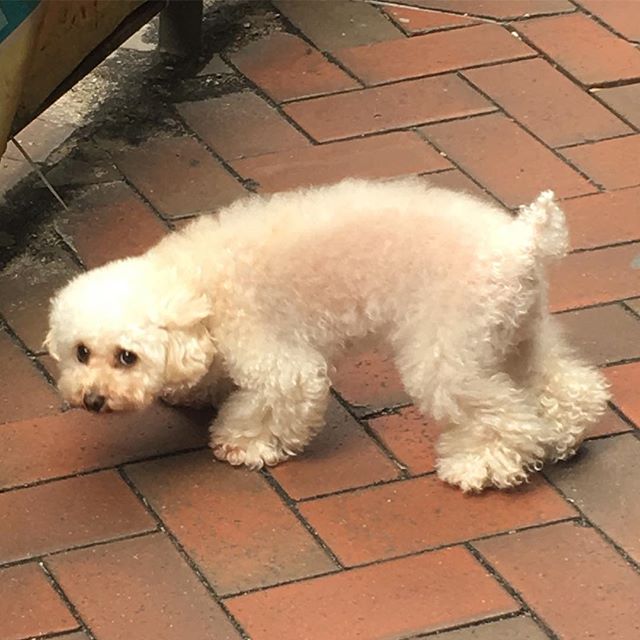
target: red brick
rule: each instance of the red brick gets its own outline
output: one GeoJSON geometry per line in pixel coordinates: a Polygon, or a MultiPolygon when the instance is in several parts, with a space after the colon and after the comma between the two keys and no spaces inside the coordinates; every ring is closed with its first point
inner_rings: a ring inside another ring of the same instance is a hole
{"type": "Polygon", "coordinates": [[[627,245],[572,254],[564,258],[550,269],[550,307],[553,312],[603,303],[635,296],[640,294],[640,242],[627,245]]]}
{"type": "MultiPolygon", "coordinates": [[[[41,115],[31,122],[15,136],[18,141],[34,162],[44,162],[55,149],[63,144],[66,139],[74,132],[75,127],[69,123],[52,122],[41,115]]],[[[22,159],[23,157],[19,150],[11,143],[7,148],[7,157],[15,159],[22,159]]]]}
{"type": "Polygon", "coordinates": [[[33,557],[76,546],[108,540],[126,535],[155,529],[155,522],[115,471],[107,471],[85,476],[72,478],[0,494],[0,527],[4,532],[0,540],[0,562],[4,562],[33,557]]]}
{"type": "Polygon", "coordinates": [[[513,26],[529,40],[573,76],[586,85],[595,85],[608,82],[633,79],[640,77],[640,52],[634,46],[618,37],[580,12],[564,16],[547,17],[519,22],[513,26]]]}
{"type": "Polygon", "coordinates": [[[254,640],[298,640],[302,637],[317,640],[354,640],[358,639],[377,640],[406,637],[416,633],[432,631],[516,610],[518,606],[486,572],[464,548],[452,548],[393,561],[229,599],[226,604],[254,640]],[[465,585],[464,594],[460,590],[460,585],[465,585]]]}
{"type": "Polygon", "coordinates": [[[25,638],[60,632],[78,627],[78,624],[48,581],[43,572],[36,564],[30,563],[0,570],[0,600],[4,613],[0,618],[0,636],[5,640],[21,640],[25,638]]]}
{"type": "Polygon", "coordinates": [[[441,73],[478,65],[532,56],[534,52],[526,45],[511,35],[508,31],[497,25],[480,25],[447,31],[434,33],[343,50],[336,52],[336,57],[368,86],[398,80],[441,73]]]}
{"type": "Polygon", "coordinates": [[[138,147],[129,149],[116,156],[116,162],[121,171],[160,212],[169,217],[186,215],[208,211],[214,211],[246,193],[242,186],[208,151],[205,147],[189,136],[179,138],[151,138],[138,147]]]}
{"type": "Polygon", "coordinates": [[[423,176],[426,182],[438,187],[459,191],[463,191],[487,201],[497,204],[494,198],[486,193],[474,182],[458,169],[443,171],[437,173],[427,174],[423,176]]]}
{"type": "Polygon", "coordinates": [[[422,173],[447,168],[451,165],[427,143],[414,133],[406,132],[395,132],[387,134],[355,140],[334,143],[265,155],[232,162],[234,168],[242,175],[257,182],[262,191],[271,192],[304,186],[331,183],[347,177],[382,178],[422,173]]]}
{"type": "Polygon", "coordinates": [[[0,312],[13,330],[33,352],[43,351],[43,342],[47,331],[49,302],[53,294],[77,273],[79,269],[64,251],[56,249],[50,253],[34,255],[23,255],[6,268],[0,276],[0,312]]]}
{"type": "Polygon", "coordinates": [[[524,616],[505,619],[487,623],[476,625],[462,629],[444,633],[437,635],[437,640],[547,640],[547,634],[540,629],[531,618],[524,616]]]}
{"type": "Polygon", "coordinates": [[[127,467],[127,473],[219,593],[226,594],[317,574],[335,569],[333,563],[259,474],[214,461],[210,451],[183,455],[127,467]]]}
{"type": "Polygon", "coordinates": [[[562,207],[566,215],[572,249],[588,249],[640,239],[640,188],[631,188],[618,191],[593,194],[568,200],[562,203],[562,207]]]}
{"type": "Polygon", "coordinates": [[[640,503],[637,499],[637,490],[640,485],[640,441],[631,434],[619,436],[586,443],[582,449],[582,454],[569,463],[555,466],[546,473],[549,478],[586,516],[590,521],[603,531],[635,561],[640,563],[640,503]]]}
{"type": "Polygon", "coordinates": [[[503,531],[574,517],[576,512],[538,475],[529,484],[512,491],[488,491],[479,495],[463,494],[459,489],[446,485],[434,476],[423,477],[314,500],[300,505],[300,511],[343,563],[350,566],[459,542],[503,531]]]}
{"type": "Polygon", "coordinates": [[[0,431],[0,449],[3,453],[0,463],[0,487],[14,486],[100,468],[108,467],[145,457],[207,445],[207,416],[185,411],[172,410],[161,406],[155,406],[145,411],[103,415],[98,416],[82,410],[75,410],[62,414],[7,424],[0,431]]]}
{"type": "Polygon", "coordinates": [[[426,126],[421,131],[475,179],[487,188],[507,206],[511,207],[530,202],[544,189],[553,188],[559,197],[570,197],[596,191],[585,179],[555,156],[552,152],[525,131],[502,114],[491,114],[463,120],[426,126]]]}
{"type": "Polygon", "coordinates": [[[640,363],[632,363],[608,368],[606,370],[607,377],[612,387],[613,402],[628,418],[634,422],[636,426],[640,425],[640,397],[637,392],[640,387],[640,363]]]}
{"type": "Polygon", "coordinates": [[[47,561],[56,578],[96,637],[102,640],[179,640],[211,638],[217,640],[240,640],[240,635],[235,630],[221,608],[210,595],[167,538],[158,533],[131,540],[126,540],[58,555],[47,561]]]}
{"type": "Polygon", "coordinates": [[[0,352],[2,356],[0,360],[0,424],[11,421],[25,419],[31,416],[51,414],[59,409],[60,401],[56,392],[46,381],[26,355],[13,342],[5,332],[0,331],[0,352]]]}
{"type": "Polygon", "coordinates": [[[606,189],[617,189],[634,186],[640,184],[640,163],[637,159],[640,155],[640,135],[634,135],[582,145],[562,150],[562,154],[566,157],[591,178],[606,189]]]}
{"type": "Polygon", "coordinates": [[[557,317],[567,333],[571,343],[591,362],[601,364],[618,361],[627,358],[640,357],[640,320],[619,305],[608,305],[564,313],[557,317]]]}
{"type": "Polygon", "coordinates": [[[435,443],[442,430],[441,426],[435,423],[432,419],[422,416],[416,408],[408,407],[395,414],[386,415],[370,420],[370,426],[382,441],[392,452],[397,459],[406,466],[412,474],[419,474],[434,471],[436,458],[435,443]]]}
{"type": "Polygon", "coordinates": [[[321,142],[421,124],[493,111],[495,107],[454,74],[432,78],[426,78],[336,95],[322,97],[288,105],[285,110],[295,121],[315,139],[321,142]]]}
{"type": "Polygon", "coordinates": [[[579,0],[579,4],[588,11],[593,14],[623,36],[631,40],[640,41],[640,5],[636,2],[629,2],[629,0],[579,0]]]}
{"type": "Polygon", "coordinates": [[[411,4],[427,8],[447,11],[455,7],[455,10],[461,13],[491,18],[504,19],[567,11],[574,11],[574,6],[567,0],[456,0],[453,6],[451,0],[411,0],[411,4]]]}
{"type": "Polygon", "coordinates": [[[353,350],[344,355],[337,364],[335,372],[332,376],[333,387],[349,404],[369,410],[377,410],[408,403],[410,400],[404,389],[394,364],[391,351],[384,347],[376,347],[365,351],[361,350],[353,350]]]}
{"type": "Polygon", "coordinates": [[[387,20],[378,8],[362,2],[352,2],[348,0],[332,0],[329,11],[323,2],[308,2],[308,0],[278,0],[275,5],[300,31],[320,49],[331,50],[400,38],[404,35],[387,20]]]}
{"type": "Polygon", "coordinates": [[[602,89],[593,92],[597,97],[604,102],[614,111],[632,123],[636,128],[640,128],[640,83],[602,89]]]}
{"type": "Polygon", "coordinates": [[[264,100],[252,92],[244,91],[208,100],[180,104],[178,109],[189,126],[215,151],[226,160],[255,156],[310,145],[309,141],[264,100]]]}
{"type": "Polygon", "coordinates": [[[537,58],[466,71],[464,75],[520,123],[550,146],[555,147],[601,139],[632,132],[630,128],[603,106],[544,60],[537,58]]]}
{"type": "Polygon", "coordinates": [[[123,182],[90,186],[71,201],[70,210],[58,222],[58,227],[73,243],[84,263],[89,268],[100,266],[112,260],[141,254],[160,240],[167,233],[167,229],[150,208],[123,182]]]}
{"type": "Polygon", "coordinates": [[[637,604],[640,597],[640,577],[594,530],[569,523],[565,523],[474,543],[476,547],[504,578],[521,594],[525,601],[554,631],[559,638],[615,638],[619,640],[632,640],[638,637],[640,630],[640,619],[637,614],[637,604]]]}
{"type": "Polygon", "coordinates": [[[634,429],[623,420],[611,409],[607,409],[604,415],[597,424],[591,427],[587,433],[587,438],[597,438],[603,436],[617,434],[631,431],[634,429]]]}
{"type": "Polygon", "coordinates": [[[274,32],[265,38],[251,42],[238,52],[230,56],[231,60],[240,71],[260,87],[272,98],[278,102],[356,88],[359,84],[336,65],[330,62],[318,51],[296,36],[291,34],[280,32],[274,32]]]}
{"type": "Polygon", "coordinates": [[[313,442],[297,457],[272,469],[271,473],[292,498],[301,499],[396,478],[398,474],[396,467],[381,451],[360,426],[338,403],[333,401],[327,416],[327,424],[313,442]]]}
{"type": "Polygon", "coordinates": [[[421,9],[414,7],[388,6],[383,9],[402,30],[411,35],[428,32],[442,30],[450,28],[478,24],[478,21],[465,16],[421,9]]]}

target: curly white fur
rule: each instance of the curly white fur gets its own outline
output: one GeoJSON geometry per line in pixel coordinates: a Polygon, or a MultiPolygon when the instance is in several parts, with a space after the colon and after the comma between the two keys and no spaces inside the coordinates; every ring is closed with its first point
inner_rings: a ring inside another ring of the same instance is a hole
{"type": "Polygon", "coordinates": [[[466,490],[479,490],[486,486],[507,487],[520,483],[544,460],[568,457],[583,439],[585,428],[603,412],[608,395],[603,376],[574,357],[546,310],[544,267],[548,259],[566,253],[567,237],[563,214],[548,191],[513,218],[506,211],[468,195],[435,188],[414,179],[383,183],[349,180],[332,186],[241,200],[212,217],[203,217],[179,233],[170,235],[143,256],[115,262],[75,278],[53,301],[48,347],[61,362],[60,390],[72,404],[81,404],[88,393],[102,395],[109,409],[143,406],[159,395],[173,402],[215,402],[230,392],[211,428],[211,445],[218,458],[253,468],[275,464],[301,451],[322,425],[330,387],[331,362],[347,341],[371,335],[391,343],[404,385],[420,409],[449,424],[439,443],[439,477],[466,490]],[[140,360],[131,367],[118,366],[114,355],[120,348],[136,352],[140,360]],[[76,360],[77,343],[84,343],[92,355],[84,365],[76,360]]]}

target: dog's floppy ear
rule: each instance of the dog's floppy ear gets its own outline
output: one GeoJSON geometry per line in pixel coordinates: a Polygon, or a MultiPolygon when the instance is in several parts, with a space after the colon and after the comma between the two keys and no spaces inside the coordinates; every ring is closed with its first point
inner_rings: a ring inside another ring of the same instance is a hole
{"type": "Polygon", "coordinates": [[[211,303],[205,295],[194,296],[185,291],[179,291],[163,298],[158,309],[159,317],[159,325],[164,334],[165,350],[165,377],[168,385],[194,384],[207,373],[216,351],[213,340],[204,322],[211,314],[211,303]]]}

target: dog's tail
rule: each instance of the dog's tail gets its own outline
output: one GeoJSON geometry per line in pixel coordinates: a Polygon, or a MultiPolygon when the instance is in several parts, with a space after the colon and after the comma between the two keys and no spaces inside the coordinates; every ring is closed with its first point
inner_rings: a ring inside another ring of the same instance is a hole
{"type": "Polygon", "coordinates": [[[567,253],[569,244],[568,233],[564,214],[555,201],[555,195],[550,189],[541,193],[531,204],[521,207],[518,214],[517,223],[526,225],[532,233],[538,256],[542,258],[560,258],[567,253]]]}

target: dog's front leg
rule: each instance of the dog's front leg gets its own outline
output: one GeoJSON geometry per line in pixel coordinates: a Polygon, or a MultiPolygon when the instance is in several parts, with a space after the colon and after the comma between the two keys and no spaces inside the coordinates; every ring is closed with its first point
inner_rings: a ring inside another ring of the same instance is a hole
{"type": "Polygon", "coordinates": [[[250,357],[232,359],[231,374],[238,388],[221,408],[212,426],[210,444],[216,457],[235,465],[245,465],[256,470],[264,465],[272,466],[301,451],[322,426],[329,395],[329,384],[326,361],[312,348],[279,345],[279,350],[264,352],[253,351],[250,357]]]}

